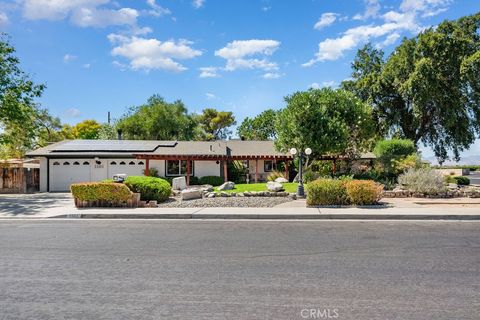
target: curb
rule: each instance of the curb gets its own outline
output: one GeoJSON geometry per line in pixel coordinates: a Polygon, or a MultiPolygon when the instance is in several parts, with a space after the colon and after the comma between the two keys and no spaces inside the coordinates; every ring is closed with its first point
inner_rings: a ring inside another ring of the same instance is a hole
{"type": "Polygon", "coordinates": [[[247,213],[243,214],[210,214],[206,213],[182,214],[127,214],[103,213],[99,214],[95,213],[79,213],[74,214],[67,214],[49,217],[48,219],[64,218],[71,219],[149,219],[166,220],[170,219],[215,220],[297,220],[463,220],[476,221],[480,220],[480,215],[456,214],[458,215],[446,214],[362,214],[305,214],[251,214],[247,213]]]}

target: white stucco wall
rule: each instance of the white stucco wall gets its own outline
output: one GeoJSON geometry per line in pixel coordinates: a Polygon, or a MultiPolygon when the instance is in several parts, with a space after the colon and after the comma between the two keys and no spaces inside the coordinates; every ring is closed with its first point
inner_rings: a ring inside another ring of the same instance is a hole
{"type": "Polygon", "coordinates": [[[194,170],[194,174],[195,176],[200,178],[204,176],[220,176],[220,163],[218,164],[214,161],[195,161],[194,164],[195,169],[194,170]]]}
{"type": "Polygon", "coordinates": [[[39,157],[40,169],[39,174],[40,180],[39,184],[40,192],[47,192],[47,184],[48,180],[47,173],[47,158],[43,157],[41,157],[40,159],[39,157]]]}

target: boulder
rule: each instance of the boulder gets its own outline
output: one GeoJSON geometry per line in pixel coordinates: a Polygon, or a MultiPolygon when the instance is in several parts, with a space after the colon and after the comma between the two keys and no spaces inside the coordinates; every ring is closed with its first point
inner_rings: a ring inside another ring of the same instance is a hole
{"type": "Polygon", "coordinates": [[[289,181],[285,178],[281,177],[277,177],[279,178],[276,178],[274,182],[284,183],[288,183],[289,181]]]}
{"type": "Polygon", "coordinates": [[[269,191],[276,192],[282,191],[284,190],[283,185],[279,182],[273,182],[271,181],[267,183],[267,188],[269,191]]]}
{"type": "Polygon", "coordinates": [[[182,190],[186,189],[186,181],[185,177],[177,177],[172,180],[172,189],[175,190],[182,190]]]}
{"type": "Polygon", "coordinates": [[[231,190],[235,188],[235,183],[230,181],[229,181],[227,182],[226,182],[220,186],[219,185],[218,190],[222,191],[225,190],[231,190]]]}
{"type": "Polygon", "coordinates": [[[201,199],[202,197],[202,191],[198,189],[185,189],[184,191],[183,189],[180,195],[181,195],[181,201],[186,200],[201,199]]]}

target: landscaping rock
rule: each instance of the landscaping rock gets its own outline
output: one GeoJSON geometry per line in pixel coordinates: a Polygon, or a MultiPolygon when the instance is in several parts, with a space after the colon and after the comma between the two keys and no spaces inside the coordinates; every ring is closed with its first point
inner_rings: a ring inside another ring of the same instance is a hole
{"type": "Polygon", "coordinates": [[[269,191],[276,192],[282,191],[284,190],[283,186],[280,182],[270,181],[271,182],[267,182],[267,188],[269,191]]]}
{"type": "Polygon", "coordinates": [[[197,189],[186,189],[181,192],[181,200],[187,200],[200,199],[202,198],[202,194],[201,190],[197,189]]]}
{"type": "Polygon", "coordinates": [[[284,183],[288,183],[289,181],[286,179],[282,177],[277,177],[279,178],[276,178],[274,182],[284,183]]]}
{"type": "Polygon", "coordinates": [[[222,191],[221,193],[220,191],[220,196],[223,197],[230,197],[230,194],[226,192],[222,191]]]}
{"type": "Polygon", "coordinates": [[[185,177],[177,177],[172,180],[172,189],[175,190],[182,190],[186,189],[186,181],[185,177]]]}
{"type": "Polygon", "coordinates": [[[230,181],[229,181],[227,182],[226,182],[220,186],[219,185],[218,190],[222,191],[225,190],[231,190],[235,188],[235,183],[230,181]]]}

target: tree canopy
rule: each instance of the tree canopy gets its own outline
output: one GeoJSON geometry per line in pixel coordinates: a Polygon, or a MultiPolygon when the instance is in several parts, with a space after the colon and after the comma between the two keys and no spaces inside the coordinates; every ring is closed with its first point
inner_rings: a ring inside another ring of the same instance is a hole
{"type": "Polygon", "coordinates": [[[274,140],[277,136],[275,128],[275,123],[278,112],[272,109],[268,109],[253,118],[246,117],[237,129],[237,132],[240,138],[248,140],[274,140]]]}
{"type": "Polygon", "coordinates": [[[229,129],[231,126],[236,124],[235,118],[232,112],[226,111],[219,111],[213,108],[207,108],[202,111],[202,114],[198,115],[195,120],[198,121],[200,128],[204,132],[200,133],[201,137],[197,137],[202,140],[210,140],[225,139],[229,138],[232,132],[229,129]]]}
{"type": "Polygon", "coordinates": [[[275,142],[277,149],[287,152],[292,146],[302,151],[308,147],[312,149],[314,155],[345,155],[354,157],[371,146],[376,136],[376,132],[371,117],[371,107],[357,98],[350,92],[343,90],[334,90],[330,88],[312,89],[302,92],[297,92],[285,98],[287,107],[279,112],[275,126],[278,136],[275,142]]]}
{"type": "Polygon", "coordinates": [[[480,36],[478,31],[480,26],[480,13],[453,21],[446,21],[433,28],[427,29],[414,38],[403,40],[400,46],[385,60],[382,52],[369,45],[359,50],[353,64],[352,80],[342,83],[344,88],[353,92],[364,101],[373,105],[373,116],[377,123],[378,129],[387,135],[410,139],[417,145],[421,143],[432,147],[439,161],[444,161],[448,156],[449,151],[453,152],[454,158],[459,159],[460,152],[471,147],[480,131],[480,36]]]}
{"type": "Polygon", "coordinates": [[[128,113],[118,120],[117,128],[122,130],[125,139],[142,140],[192,140],[196,134],[196,123],[192,116],[188,112],[184,104],[179,100],[172,103],[168,103],[160,96],[154,95],[143,105],[131,108],[128,113]]]}

